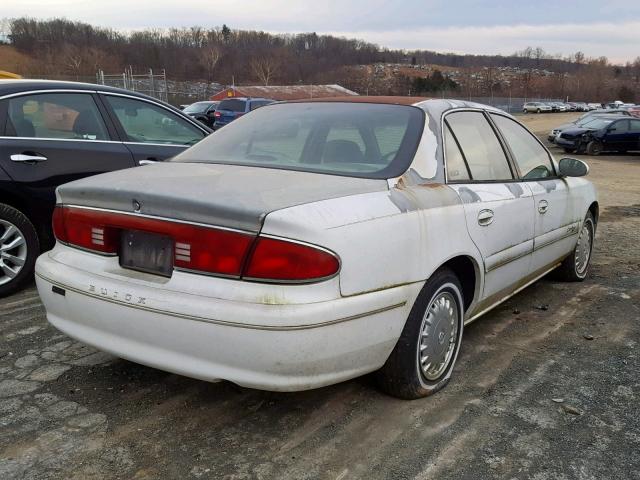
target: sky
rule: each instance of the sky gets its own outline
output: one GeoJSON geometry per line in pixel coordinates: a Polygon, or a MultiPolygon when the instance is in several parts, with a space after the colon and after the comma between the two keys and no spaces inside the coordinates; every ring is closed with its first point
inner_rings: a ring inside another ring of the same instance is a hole
{"type": "Polygon", "coordinates": [[[588,57],[607,56],[613,63],[624,63],[640,56],[640,0],[413,0],[117,0],[1,0],[0,17],[28,16],[38,18],[63,17],[126,31],[150,27],[176,27],[197,25],[208,28],[226,24],[233,29],[252,29],[278,33],[316,32],[358,38],[391,48],[416,49],[475,54],[511,54],[528,46],[541,47],[549,53],[567,55],[581,50],[588,57]]]}

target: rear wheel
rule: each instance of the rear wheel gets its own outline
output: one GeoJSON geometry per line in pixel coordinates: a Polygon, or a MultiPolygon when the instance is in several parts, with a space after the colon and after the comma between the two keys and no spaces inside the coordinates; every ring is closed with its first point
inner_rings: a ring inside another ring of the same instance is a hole
{"type": "Polygon", "coordinates": [[[36,259],[40,251],[38,238],[34,227],[27,217],[17,209],[4,204],[0,204],[0,297],[6,296],[20,289],[25,283],[31,279],[36,259]]]}
{"type": "Polygon", "coordinates": [[[401,335],[394,349],[382,369],[377,372],[378,381],[382,389],[394,396],[405,399],[418,399],[432,394],[443,388],[449,381],[459,351],[463,329],[464,304],[460,282],[454,273],[448,267],[437,271],[426,283],[419,295],[410,313],[401,335]]]}
{"type": "Polygon", "coordinates": [[[561,265],[557,270],[557,277],[562,280],[567,281],[583,281],[587,275],[590,263],[595,233],[595,223],[592,213],[588,212],[583,223],[575,248],[569,256],[565,258],[561,265]]]}
{"type": "Polygon", "coordinates": [[[601,153],[603,148],[601,143],[599,141],[593,140],[587,144],[586,151],[587,154],[593,156],[597,156],[601,153]]]}
{"type": "Polygon", "coordinates": [[[571,148],[565,147],[564,149],[565,153],[575,153],[576,151],[576,149],[575,148],[571,148]]]}
{"type": "Polygon", "coordinates": [[[541,113],[541,109],[538,108],[537,111],[537,113],[541,113]]]}

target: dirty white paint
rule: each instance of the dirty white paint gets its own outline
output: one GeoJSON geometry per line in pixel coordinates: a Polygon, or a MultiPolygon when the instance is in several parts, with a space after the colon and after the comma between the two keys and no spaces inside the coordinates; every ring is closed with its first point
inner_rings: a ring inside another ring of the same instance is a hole
{"type": "MultiPolygon", "coordinates": [[[[410,310],[426,279],[453,257],[467,257],[474,266],[476,277],[472,301],[465,315],[469,318],[522,286],[546,267],[558,262],[574,248],[579,228],[591,203],[597,199],[592,185],[584,179],[553,179],[537,182],[444,184],[442,141],[433,121],[445,113],[442,103],[435,103],[413,163],[402,177],[388,181],[388,188],[357,189],[354,193],[275,208],[264,217],[261,232],[315,244],[334,251],[342,261],[338,276],[316,284],[302,285],[260,284],[175,271],[170,279],[121,269],[116,258],[105,258],[61,245],[37,259],[37,285],[51,323],[66,334],[112,354],[161,369],[205,380],[226,379],[245,386],[274,390],[303,390],[338,382],[381,368],[396,343],[410,310]],[[489,211],[493,220],[481,226],[479,219],[489,211]],[[66,290],[65,296],[51,292],[54,284],[66,290]],[[549,207],[543,216],[537,208],[543,200],[549,207]]],[[[64,366],[32,373],[32,381],[42,381],[65,371],[64,366]]],[[[432,104],[426,101],[420,108],[430,109],[432,104]]],[[[459,101],[447,108],[463,108],[459,101]]]]}

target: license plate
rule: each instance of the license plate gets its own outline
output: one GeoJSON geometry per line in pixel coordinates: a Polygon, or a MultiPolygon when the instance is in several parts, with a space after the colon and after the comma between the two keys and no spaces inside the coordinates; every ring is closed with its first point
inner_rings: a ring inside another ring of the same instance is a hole
{"type": "Polygon", "coordinates": [[[160,275],[167,277],[171,277],[173,269],[174,257],[174,243],[171,237],[141,231],[129,230],[124,230],[121,236],[120,261],[120,265],[124,268],[160,275]]]}

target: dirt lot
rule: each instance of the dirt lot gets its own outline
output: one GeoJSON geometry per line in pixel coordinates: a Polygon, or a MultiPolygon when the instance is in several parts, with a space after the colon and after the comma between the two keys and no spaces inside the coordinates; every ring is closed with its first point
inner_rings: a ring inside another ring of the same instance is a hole
{"type": "MultiPolygon", "coordinates": [[[[591,166],[591,177],[600,191],[601,213],[592,273],[583,284],[567,284],[543,279],[466,329],[462,352],[451,385],[434,397],[411,402],[397,400],[378,393],[369,376],[314,392],[279,394],[242,389],[227,383],[211,384],[176,376],[107,356],[67,338],[48,325],[34,287],[0,303],[0,479],[185,479],[189,478],[226,479],[272,478],[373,479],[640,479],[640,246],[640,159],[638,155],[585,158],[591,166]]],[[[520,117],[541,135],[573,114],[524,115],[520,117]]]]}

